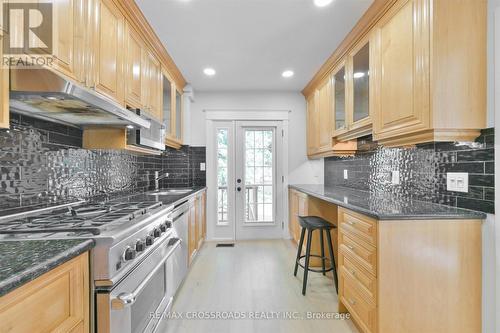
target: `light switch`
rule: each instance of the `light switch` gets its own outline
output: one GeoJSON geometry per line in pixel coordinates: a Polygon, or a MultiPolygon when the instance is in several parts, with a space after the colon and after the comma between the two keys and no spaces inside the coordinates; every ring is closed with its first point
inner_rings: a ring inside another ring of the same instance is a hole
{"type": "Polygon", "coordinates": [[[447,173],[447,191],[463,192],[467,193],[468,191],[468,173],[456,173],[451,172],[447,173]]]}
{"type": "Polygon", "coordinates": [[[348,179],[348,170],[344,170],[343,173],[343,175],[344,179],[348,179]]]}
{"type": "Polygon", "coordinates": [[[204,163],[200,163],[200,171],[205,171],[206,169],[206,164],[204,163]]]}

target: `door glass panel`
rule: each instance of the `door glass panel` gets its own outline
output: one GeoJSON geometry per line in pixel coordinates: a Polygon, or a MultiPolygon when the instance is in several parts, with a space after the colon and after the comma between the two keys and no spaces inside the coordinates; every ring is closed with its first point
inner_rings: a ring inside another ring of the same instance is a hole
{"type": "Polygon", "coordinates": [[[353,78],[354,100],[354,108],[353,121],[356,122],[369,116],[369,44],[367,44],[355,54],[353,58],[353,78]]]}
{"type": "Polygon", "coordinates": [[[169,80],[164,76],[163,77],[163,114],[164,124],[167,131],[170,135],[173,132],[171,126],[171,99],[172,101],[171,94],[171,84],[169,80]]]}
{"type": "Polygon", "coordinates": [[[334,75],[335,107],[335,129],[340,129],[345,128],[346,121],[345,98],[345,67],[343,67],[334,75]]]}
{"type": "Polygon", "coordinates": [[[244,177],[245,181],[245,221],[251,223],[270,222],[274,222],[274,188],[273,184],[274,180],[273,168],[274,158],[273,154],[274,148],[274,131],[271,129],[258,130],[250,129],[245,129],[245,173],[244,177]]]}
{"type": "Polygon", "coordinates": [[[182,136],[182,96],[177,90],[176,92],[176,125],[175,123],[176,129],[176,138],[181,140],[182,136]]]}
{"type": "Polygon", "coordinates": [[[218,191],[217,195],[218,209],[218,224],[227,224],[228,220],[228,200],[227,196],[228,162],[228,129],[217,129],[217,177],[218,191]]]}

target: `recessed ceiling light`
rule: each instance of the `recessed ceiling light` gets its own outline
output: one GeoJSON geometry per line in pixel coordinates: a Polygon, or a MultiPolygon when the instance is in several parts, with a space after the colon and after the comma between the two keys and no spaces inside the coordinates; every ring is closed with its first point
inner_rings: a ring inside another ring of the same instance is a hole
{"type": "Polygon", "coordinates": [[[324,7],[330,4],[334,0],[314,0],[314,4],[318,7],[324,7]]]}
{"type": "Polygon", "coordinates": [[[353,77],[356,78],[361,78],[365,76],[365,73],[363,72],[357,72],[353,74],[353,77]]]}
{"type": "Polygon", "coordinates": [[[285,78],[289,78],[293,76],[294,74],[295,73],[291,70],[285,70],[282,74],[283,77],[285,78]]]}
{"type": "Polygon", "coordinates": [[[214,76],[216,73],[215,69],[211,68],[205,68],[203,71],[205,75],[210,76],[214,76]]]}
{"type": "Polygon", "coordinates": [[[134,129],[134,126],[132,125],[127,125],[126,128],[129,129],[134,129]]]}

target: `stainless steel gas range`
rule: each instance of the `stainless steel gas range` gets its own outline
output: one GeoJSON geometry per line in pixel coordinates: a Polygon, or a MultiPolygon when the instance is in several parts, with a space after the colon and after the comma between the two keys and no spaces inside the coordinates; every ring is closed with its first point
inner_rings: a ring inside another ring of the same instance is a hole
{"type": "Polygon", "coordinates": [[[162,202],[148,201],[135,202],[131,201],[111,202],[103,204],[80,204],[76,206],[63,206],[47,210],[31,212],[9,220],[0,222],[0,240],[91,238],[97,243],[91,254],[91,273],[93,277],[95,324],[95,328],[98,333],[159,332],[167,325],[166,314],[172,304],[175,292],[187,273],[188,261],[187,238],[187,216],[188,204],[187,199],[172,205],[163,205],[162,202]]]}

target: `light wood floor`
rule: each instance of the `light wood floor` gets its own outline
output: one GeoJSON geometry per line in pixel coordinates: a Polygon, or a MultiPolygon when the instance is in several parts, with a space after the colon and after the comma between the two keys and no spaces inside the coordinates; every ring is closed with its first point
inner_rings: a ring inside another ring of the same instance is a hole
{"type": "MultiPolygon", "coordinates": [[[[302,296],[301,291],[303,270],[299,268],[298,277],[293,277],[293,266],[296,249],[289,240],[274,240],[272,241],[251,241],[237,242],[234,248],[216,248],[214,243],[207,242],[200,251],[183,285],[177,295],[172,311],[184,314],[195,312],[218,311],[265,312],[293,312],[297,315],[305,318],[308,312],[337,312],[337,296],[332,280],[317,273],[310,273],[306,296],[302,296]]],[[[317,333],[328,332],[337,333],[358,332],[350,320],[326,319],[321,320],[301,319],[280,320],[278,319],[210,320],[176,319],[169,321],[167,333],[226,333],[255,333],[285,333],[302,332],[317,333]]]]}

